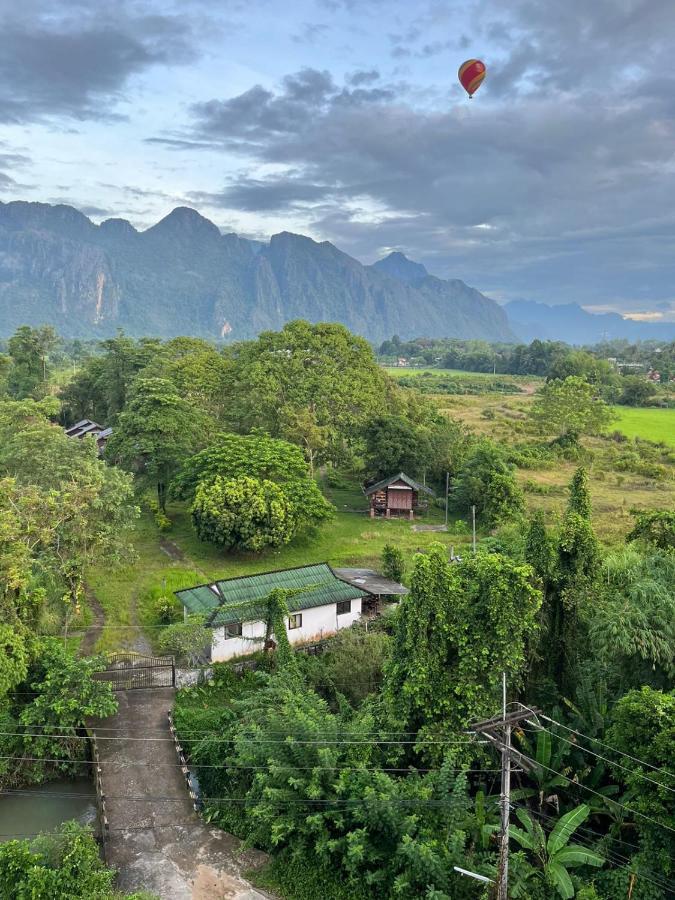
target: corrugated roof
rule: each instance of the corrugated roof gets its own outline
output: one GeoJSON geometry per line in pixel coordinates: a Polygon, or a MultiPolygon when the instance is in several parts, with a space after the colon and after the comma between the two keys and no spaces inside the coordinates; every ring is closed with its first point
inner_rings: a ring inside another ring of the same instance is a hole
{"type": "Polygon", "coordinates": [[[222,599],[218,599],[211,586],[205,585],[175,593],[190,612],[206,613],[212,610],[208,625],[217,626],[244,621],[260,621],[265,615],[265,600],[272,590],[281,589],[299,592],[288,597],[287,604],[291,613],[344,600],[358,599],[369,593],[365,588],[355,587],[338,578],[327,563],[312,565],[217,581],[215,585],[220,593],[222,599]],[[243,608],[238,604],[251,602],[251,606],[243,608]]]}
{"type": "Polygon", "coordinates": [[[176,592],[176,595],[191,614],[206,614],[217,608],[221,601],[217,593],[208,585],[201,585],[191,588],[176,592]]]}
{"type": "Polygon", "coordinates": [[[410,487],[418,491],[422,491],[432,495],[433,491],[429,488],[417,482],[406,475],[402,471],[396,475],[376,483],[365,489],[365,494],[368,495],[379,489],[385,488],[397,481],[401,480],[410,487]]]}

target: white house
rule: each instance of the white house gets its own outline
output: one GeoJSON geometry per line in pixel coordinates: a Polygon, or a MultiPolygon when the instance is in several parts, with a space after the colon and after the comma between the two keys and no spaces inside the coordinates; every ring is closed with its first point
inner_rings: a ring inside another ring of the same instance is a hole
{"type": "Polygon", "coordinates": [[[204,615],[207,627],[213,628],[211,658],[215,662],[224,661],[262,649],[265,637],[264,602],[273,589],[283,589],[291,592],[286,599],[289,612],[286,628],[290,643],[311,643],[332,635],[342,628],[348,627],[360,618],[365,607],[377,602],[377,596],[359,584],[339,577],[327,563],[222,580],[176,592],[187,613],[204,615]]]}

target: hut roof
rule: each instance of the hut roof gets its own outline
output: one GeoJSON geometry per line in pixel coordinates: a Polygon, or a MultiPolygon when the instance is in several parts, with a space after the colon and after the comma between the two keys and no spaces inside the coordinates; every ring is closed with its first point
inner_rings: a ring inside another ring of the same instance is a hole
{"type": "Polygon", "coordinates": [[[384,489],[388,487],[392,484],[398,481],[402,481],[414,490],[424,492],[433,496],[433,491],[426,486],[421,484],[410,478],[402,472],[395,475],[390,477],[370,486],[365,489],[365,493],[367,496],[376,491],[384,489]]]}

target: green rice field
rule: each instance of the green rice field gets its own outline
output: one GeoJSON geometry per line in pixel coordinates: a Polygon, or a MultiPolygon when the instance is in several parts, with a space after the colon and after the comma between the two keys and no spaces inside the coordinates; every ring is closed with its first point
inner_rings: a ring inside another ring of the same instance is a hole
{"type": "Polygon", "coordinates": [[[663,409],[614,407],[614,411],[617,417],[616,421],[610,425],[610,429],[617,430],[630,437],[637,437],[656,442],[662,442],[675,447],[675,409],[663,409]]]}

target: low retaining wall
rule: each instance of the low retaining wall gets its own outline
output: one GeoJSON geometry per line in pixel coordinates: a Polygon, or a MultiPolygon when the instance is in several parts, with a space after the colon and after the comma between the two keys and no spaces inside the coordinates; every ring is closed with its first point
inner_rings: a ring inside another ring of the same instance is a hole
{"type": "Polygon", "coordinates": [[[87,734],[89,741],[93,765],[93,770],[99,817],[102,853],[104,861],[106,861],[107,842],[109,834],[109,823],[107,814],[105,794],[103,789],[102,774],[98,744],[95,734],[89,729],[87,729],[87,734]]]}
{"type": "Polygon", "coordinates": [[[191,774],[187,762],[184,751],[181,745],[175,728],[171,711],[167,711],[167,715],[169,727],[173,740],[179,764],[186,782],[186,786],[191,798],[194,810],[198,813],[201,806],[201,801],[193,789],[190,776],[191,774]]]}

